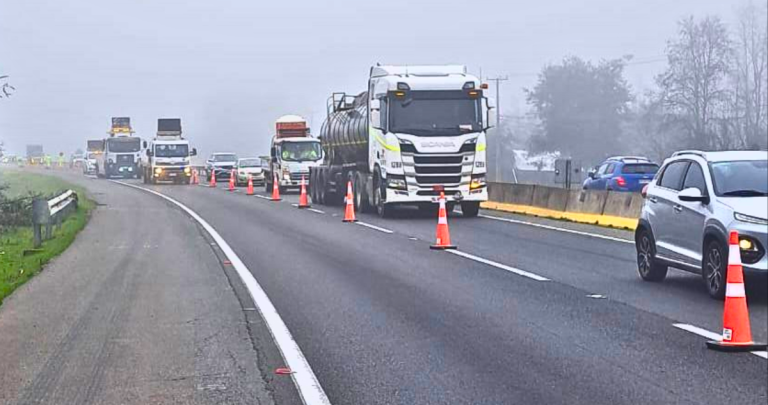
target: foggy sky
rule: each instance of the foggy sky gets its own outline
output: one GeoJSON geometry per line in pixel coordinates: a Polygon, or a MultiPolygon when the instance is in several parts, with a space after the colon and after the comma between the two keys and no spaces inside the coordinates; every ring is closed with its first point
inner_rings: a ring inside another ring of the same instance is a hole
{"type": "Polygon", "coordinates": [[[130,116],[136,133],[146,139],[153,137],[158,117],[181,117],[186,135],[202,153],[224,150],[240,152],[241,156],[266,153],[275,117],[294,112],[310,119],[316,134],[324,117],[327,97],[334,91],[357,93],[364,90],[369,67],[377,62],[396,64],[430,64],[453,63],[467,65],[472,73],[485,76],[508,75],[499,103],[505,115],[525,113],[524,87],[532,87],[541,68],[570,54],[593,60],[633,54],[636,62],[651,61],[627,67],[626,77],[636,92],[652,86],[653,76],[664,68],[665,41],[677,34],[676,20],[688,15],[718,14],[729,24],[742,0],[599,0],[475,1],[259,0],[0,0],[0,74],[8,74],[17,91],[10,99],[0,99],[0,136],[11,153],[24,153],[24,144],[43,143],[47,153],[72,152],[88,139],[104,138],[112,116],[130,116]]]}

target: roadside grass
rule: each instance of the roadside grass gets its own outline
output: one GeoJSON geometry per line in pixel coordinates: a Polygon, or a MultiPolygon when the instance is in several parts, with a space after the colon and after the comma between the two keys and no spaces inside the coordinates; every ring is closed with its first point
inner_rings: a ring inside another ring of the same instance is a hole
{"type": "Polygon", "coordinates": [[[36,193],[48,196],[67,189],[72,189],[78,193],[78,209],[63,222],[60,229],[54,226],[52,238],[44,242],[40,249],[33,249],[33,234],[31,226],[22,226],[3,233],[0,237],[0,303],[16,289],[40,271],[44,265],[64,251],[74,240],[79,231],[85,227],[94,204],[86,195],[85,190],[55,177],[17,171],[2,171],[0,178],[0,184],[8,187],[3,193],[10,198],[21,197],[36,193]]]}

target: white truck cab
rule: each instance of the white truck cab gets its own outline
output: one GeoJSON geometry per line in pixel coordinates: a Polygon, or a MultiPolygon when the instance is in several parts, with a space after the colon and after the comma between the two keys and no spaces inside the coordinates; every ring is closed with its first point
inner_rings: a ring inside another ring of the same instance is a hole
{"type": "Polygon", "coordinates": [[[301,116],[288,115],[279,118],[276,122],[276,133],[272,140],[270,151],[270,157],[265,176],[265,189],[269,191],[273,186],[275,176],[277,177],[278,185],[281,190],[300,187],[303,178],[307,186],[309,182],[309,174],[310,168],[320,165],[323,161],[323,151],[319,140],[311,137],[309,128],[306,122],[301,116]]]}
{"type": "Polygon", "coordinates": [[[171,181],[177,184],[189,184],[192,176],[191,157],[197,154],[196,148],[190,148],[189,141],[182,136],[180,119],[158,119],[158,131],[154,139],[148,143],[144,141],[145,153],[143,165],[144,182],[154,184],[160,181],[171,181]]]}

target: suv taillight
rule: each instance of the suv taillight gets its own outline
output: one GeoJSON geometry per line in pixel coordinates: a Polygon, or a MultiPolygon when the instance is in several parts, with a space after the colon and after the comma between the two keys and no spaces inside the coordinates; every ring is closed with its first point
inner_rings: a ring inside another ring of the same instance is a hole
{"type": "Polygon", "coordinates": [[[626,180],[621,176],[620,176],[616,178],[616,182],[619,187],[625,187],[626,185],[626,180]]]}

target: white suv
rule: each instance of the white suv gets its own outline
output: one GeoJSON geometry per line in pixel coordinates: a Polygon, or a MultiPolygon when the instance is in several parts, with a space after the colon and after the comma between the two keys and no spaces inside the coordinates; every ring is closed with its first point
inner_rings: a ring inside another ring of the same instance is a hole
{"type": "Polygon", "coordinates": [[[643,191],[645,200],[635,237],[639,275],[646,281],[663,281],[669,266],[698,273],[704,277],[710,297],[722,299],[725,293],[728,247],[727,236],[732,229],[739,232],[742,261],[746,275],[758,275],[763,281],[768,273],[768,259],[765,254],[768,243],[768,151],[734,151],[716,152],[682,151],[666,160],[655,178],[643,191]]]}

